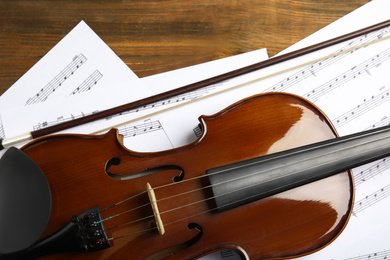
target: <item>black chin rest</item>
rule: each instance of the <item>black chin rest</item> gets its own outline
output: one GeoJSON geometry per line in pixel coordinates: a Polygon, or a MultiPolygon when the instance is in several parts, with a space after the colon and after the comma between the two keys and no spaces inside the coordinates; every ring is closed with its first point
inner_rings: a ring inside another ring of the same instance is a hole
{"type": "Polygon", "coordinates": [[[49,220],[51,209],[51,194],[48,182],[45,176],[37,164],[23,152],[16,148],[9,148],[0,160],[0,254],[13,253],[27,248],[37,241],[44,231],[49,220]]]}

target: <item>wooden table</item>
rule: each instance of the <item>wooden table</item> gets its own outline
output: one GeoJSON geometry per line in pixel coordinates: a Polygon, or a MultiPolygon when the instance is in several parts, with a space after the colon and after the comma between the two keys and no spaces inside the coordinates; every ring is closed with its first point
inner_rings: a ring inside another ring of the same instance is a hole
{"type": "Polygon", "coordinates": [[[84,20],[138,76],[142,77],[266,47],[271,57],[282,50],[368,2],[368,0],[329,0],[325,1],[313,0],[203,0],[163,1],[154,0],[136,1],[125,0],[119,1],[88,1],[68,0],[60,1],[38,0],[33,1],[23,0],[0,0],[0,95],[6,90],[72,29],[80,20],[84,20]]]}

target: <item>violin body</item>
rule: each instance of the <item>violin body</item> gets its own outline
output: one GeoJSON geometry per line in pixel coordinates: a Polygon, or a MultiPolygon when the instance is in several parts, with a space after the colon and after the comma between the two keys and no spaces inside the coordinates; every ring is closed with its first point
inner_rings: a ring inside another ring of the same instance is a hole
{"type": "Polygon", "coordinates": [[[180,148],[160,152],[140,153],[126,149],[122,143],[122,138],[115,129],[100,136],[63,134],[49,136],[33,141],[22,148],[40,167],[48,179],[52,195],[52,211],[48,225],[42,237],[52,234],[68,223],[71,217],[97,205],[101,210],[129,198],[118,205],[101,212],[102,220],[123,212],[127,212],[103,222],[108,237],[115,238],[110,241],[111,248],[89,253],[60,253],[47,256],[41,259],[160,259],[194,259],[222,249],[238,250],[244,259],[270,259],[295,257],[315,252],[332,242],[343,230],[351,214],[354,194],[351,172],[346,172],[234,208],[216,213],[211,190],[204,172],[208,169],[336,137],[336,133],[326,116],[312,104],[296,96],[279,93],[271,93],[248,98],[233,105],[214,115],[199,117],[204,132],[196,141],[180,148]],[[159,234],[146,188],[148,182],[153,187],[165,234],[159,234]]]}

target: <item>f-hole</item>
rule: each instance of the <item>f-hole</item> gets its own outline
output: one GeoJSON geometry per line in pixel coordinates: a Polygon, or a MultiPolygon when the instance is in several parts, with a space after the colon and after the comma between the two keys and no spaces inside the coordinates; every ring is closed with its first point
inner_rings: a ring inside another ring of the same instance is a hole
{"type": "Polygon", "coordinates": [[[121,180],[129,180],[141,177],[149,176],[148,175],[160,172],[172,170],[176,171],[179,173],[177,175],[173,177],[173,182],[180,182],[184,177],[184,172],[182,168],[178,166],[174,165],[165,165],[157,167],[151,168],[147,168],[143,170],[135,172],[131,172],[123,174],[119,174],[109,170],[113,166],[117,166],[121,164],[120,158],[116,157],[113,157],[107,161],[105,168],[105,171],[108,176],[114,179],[121,180]]]}
{"type": "Polygon", "coordinates": [[[172,255],[187,248],[188,248],[193,245],[197,242],[199,241],[203,234],[203,232],[202,228],[199,224],[195,223],[189,223],[188,225],[188,229],[192,231],[192,230],[196,230],[193,232],[198,232],[194,237],[178,245],[168,248],[148,257],[144,260],[155,260],[160,259],[169,255],[172,255]]]}

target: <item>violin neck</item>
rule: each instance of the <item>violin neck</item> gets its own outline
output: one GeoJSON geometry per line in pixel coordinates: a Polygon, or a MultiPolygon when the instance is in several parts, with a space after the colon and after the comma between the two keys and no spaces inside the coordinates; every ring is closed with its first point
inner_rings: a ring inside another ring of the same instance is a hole
{"type": "Polygon", "coordinates": [[[353,168],[385,157],[390,155],[390,126],[384,127],[324,141],[276,153],[207,170],[206,172],[213,191],[218,212],[227,210],[294,188],[349,170],[353,168]]]}

